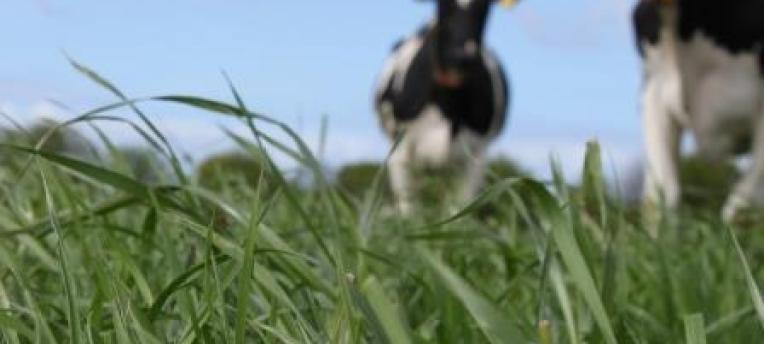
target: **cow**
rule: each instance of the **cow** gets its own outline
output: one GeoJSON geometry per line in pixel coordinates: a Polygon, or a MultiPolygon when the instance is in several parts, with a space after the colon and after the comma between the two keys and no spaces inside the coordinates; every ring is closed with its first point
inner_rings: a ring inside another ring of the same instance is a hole
{"type": "Polygon", "coordinates": [[[485,168],[485,151],[488,144],[500,134],[506,121],[509,98],[509,88],[506,75],[496,55],[483,44],[484,31],[494,0],[438,0],[435,18],[411,36],[396,44],[379,78],[374,98],[374,105],[381,126],[387,135],[395,144],[388,161],[389,180],[399,211],[407,215],[412,210],[412,195],[415,185],[414,170],[462,165],[458,195],[463,202],[472,198],[480,188],[485,168]]]}
{"type": "Polygon", "coordinates": [[[676,207],[681,199],[681,188],[678,177],[678,161],[682,134],[686,130],[693,134],[699,154],[713,162],[731,158],[736,155],[751,152],[752,164],[735,184],[722,209],[722,216],[727,221],[733,220],[738,212],[756,203],[764,176],[764,54],[762,50],[764,42],[764,0],[640,0],[633,12],[633,21],[638,49],[642,58],[643,80],[641,95],[646,161],[644,197],[648,204],[676,207]]]}

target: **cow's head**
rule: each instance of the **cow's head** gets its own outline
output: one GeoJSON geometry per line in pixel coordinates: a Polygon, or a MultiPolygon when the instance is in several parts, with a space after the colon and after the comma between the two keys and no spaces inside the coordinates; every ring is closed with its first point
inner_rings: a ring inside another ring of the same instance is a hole
{"type": "Polygon", "coordinates": [[[460,85],[465,75],[469,73],[471,67],[481,62],[481,54],[483,35],[492,3],[499,2],[505,5],[514,4],[515,0],[437,0],[437,21],[434,29],[436,69],[435,74],[436,81],[440,84],[445,86],[456,87],[460,85]]]}
{"type": "MultiPolygon", "coordinates": [[[[639,2],[646,4],[657,5],[657,8],[662,9],[670,8],[674,8],[678,1],[680,0],[640,0],[639,2]]],[[[693,0],[696,1],[698,0],[693,0]]]]}

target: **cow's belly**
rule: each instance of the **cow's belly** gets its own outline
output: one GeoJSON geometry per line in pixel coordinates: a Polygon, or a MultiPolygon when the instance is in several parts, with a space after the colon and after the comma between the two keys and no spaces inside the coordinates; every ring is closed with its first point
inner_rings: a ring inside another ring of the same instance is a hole
{"type": "Polygon", "coordinates": [[[754,133],[751,122],[752,121],[741,118],[734,119],[730,118],[718,119],[716,126],[710,125],[703,127],[691,128],[696,140],[698,151],[700,155],[710,159],[719,159],[726,158],[732,155],[748,153],[750,151],[754,133]]]}
{"type": "Polygon", "coordinates": [[[691,127],[701,150],[708,155],[725,155],[731,153],[741,153],[746,151],[753,135],[753,131],[762,115],[761,104],[761,88],[758,80],[747,75],[737,74],[733,71],[717,70],[700,81],[695,92],[687,94],[686,99],[690,107],[691,127]]]}
{"type": "Polygon", "coordinates": [[[680,65],[682,81],[683,99],[690,127],[703,154],[714,156],[744,151],[753,134],[753,129],[763,114],[762,109],[763,83],[756,54],[752,53],[732,54],[697,34],[694,39],[683,46],[680,55],[680,65]]]}

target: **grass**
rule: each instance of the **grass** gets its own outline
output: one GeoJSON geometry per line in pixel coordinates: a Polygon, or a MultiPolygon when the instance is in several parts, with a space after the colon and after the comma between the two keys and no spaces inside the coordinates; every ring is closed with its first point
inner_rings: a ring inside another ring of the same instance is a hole
{"type": "MultiPolygon", "coordinates": [[[[746,229],[725,227],[715,216],[691,209],[665,215],[662,221],[644,226],[636,213],[611,200],[603,183],[598,146],[590,144],[581,186],[572,188],[554,163],[555,180],[547,185],[528,178],[494,179],[474,202],[455,214],[433,204],[407,220],[386,214],[381,170],[373,186],[362,195],[343,193],[324,177],[319,159],[287,125],[249,110],[232,86],[233,103],[186,96],[168,96],[133,101],[96,73],[76,64],[77,69],[119,97],[116,103],[89,111],[64,125],[97,125],[103,121],[119,121],[139,133],[170,167],[163,184],[145,184],[118,166],[84,161],[29,146],[1,144],[5,164],[0,181],[0,343],[194,343],[199,342],[362,343],[755,343],[764,340],[764,307],[757,282],[763,278],[764,236],[759,225],[749,224],[746,229]],[[226,178],[212,192],[184,168],[171,145],[140,108],[144,102],[165,102],[207,110],[211,116],[235,116],[251,131],[248,137],[228,133],[232,140],[266,167],[255,184],[250,178],[226,178]],[[289,156],[314,175],[310,189],[292,182],[269,158],[276,153],[289,156]],[[109,114],[121,108],[137,112],[140,123],[132,123],[109,114]],[[291,142],[276,141],[274,132],[285,133],[291,142]]],[[[102,147],[114,147],[102,134],[102,147]]]]}

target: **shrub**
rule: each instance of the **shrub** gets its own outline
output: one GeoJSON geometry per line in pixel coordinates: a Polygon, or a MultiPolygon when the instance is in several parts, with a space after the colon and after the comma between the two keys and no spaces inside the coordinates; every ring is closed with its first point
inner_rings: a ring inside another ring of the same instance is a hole
{"type": "MultiPolygon", "coordinates": [[[[346,165],[339,170],[336,176],[336,184],[339,189],[355,197],[363,197],[367,191],[373,186],[375,178],[383,167],[382,163],[374,162],[360,162],[346,165]]],[[[389,199],[390,192],[386,177],[383,176],[383,192],[389,199]]]]}
{"type": "Polygon", "coordinates": [[[243,186],[255,189],[259,187],[264,187],[266,191],[271,189],[268,182],[269,170],[263,166],[261,159],[239,152],[230,152],[211,156],[198,165],[196,174],[199,184],[206,188],[217,191],[221,191],[227,188],[234,188],[243,186]],[[261,176],[266,183],[260,186],[261,176]]]}
{"type": "Polygon", "coordinates": [[[0,137],[2,141],[30,147],[35,146],[44,139],[45,141],[40,148],[41,150],[54,153],[89,159],[95,159],[97,155],[95,150],[90,142],[77,130],[71,127],[59,127],[54,131],[53,129],[59,126],[59,122],[49,119],[41,119],[32,124],[30,127],[23,129],[6,129],[0,130],[0,137]]]}
{"type": "MultiPolygon", "coordinates": [[[[0,142],[25,147],[34,147],[45,138],[45,142],[40,146],[40,150],[84,160],[97,161],[97,151],[85,137],[76,129],[69,127],[60,127],[54,131],[50,131],[60,125],[54,120],[43,119],[34,123],[27,128],[0,128],[0,142]]],[[[29,158],[26,154],[17,154],[8,150],[1,150],[0,155],[0,180],[11,180],[19,172],[28,166],[29,158]]]]}
{"type": "Polygon", "coordinates": [[[147,147],[130,146],[132,147],[120,147],[112,153],[111,159],[113,163],[128,171],[134,178],[145,183],[152,184],[157,184],[167,179],[170,175],[170,168],[165,160],[155,151],[147,147]]]}

